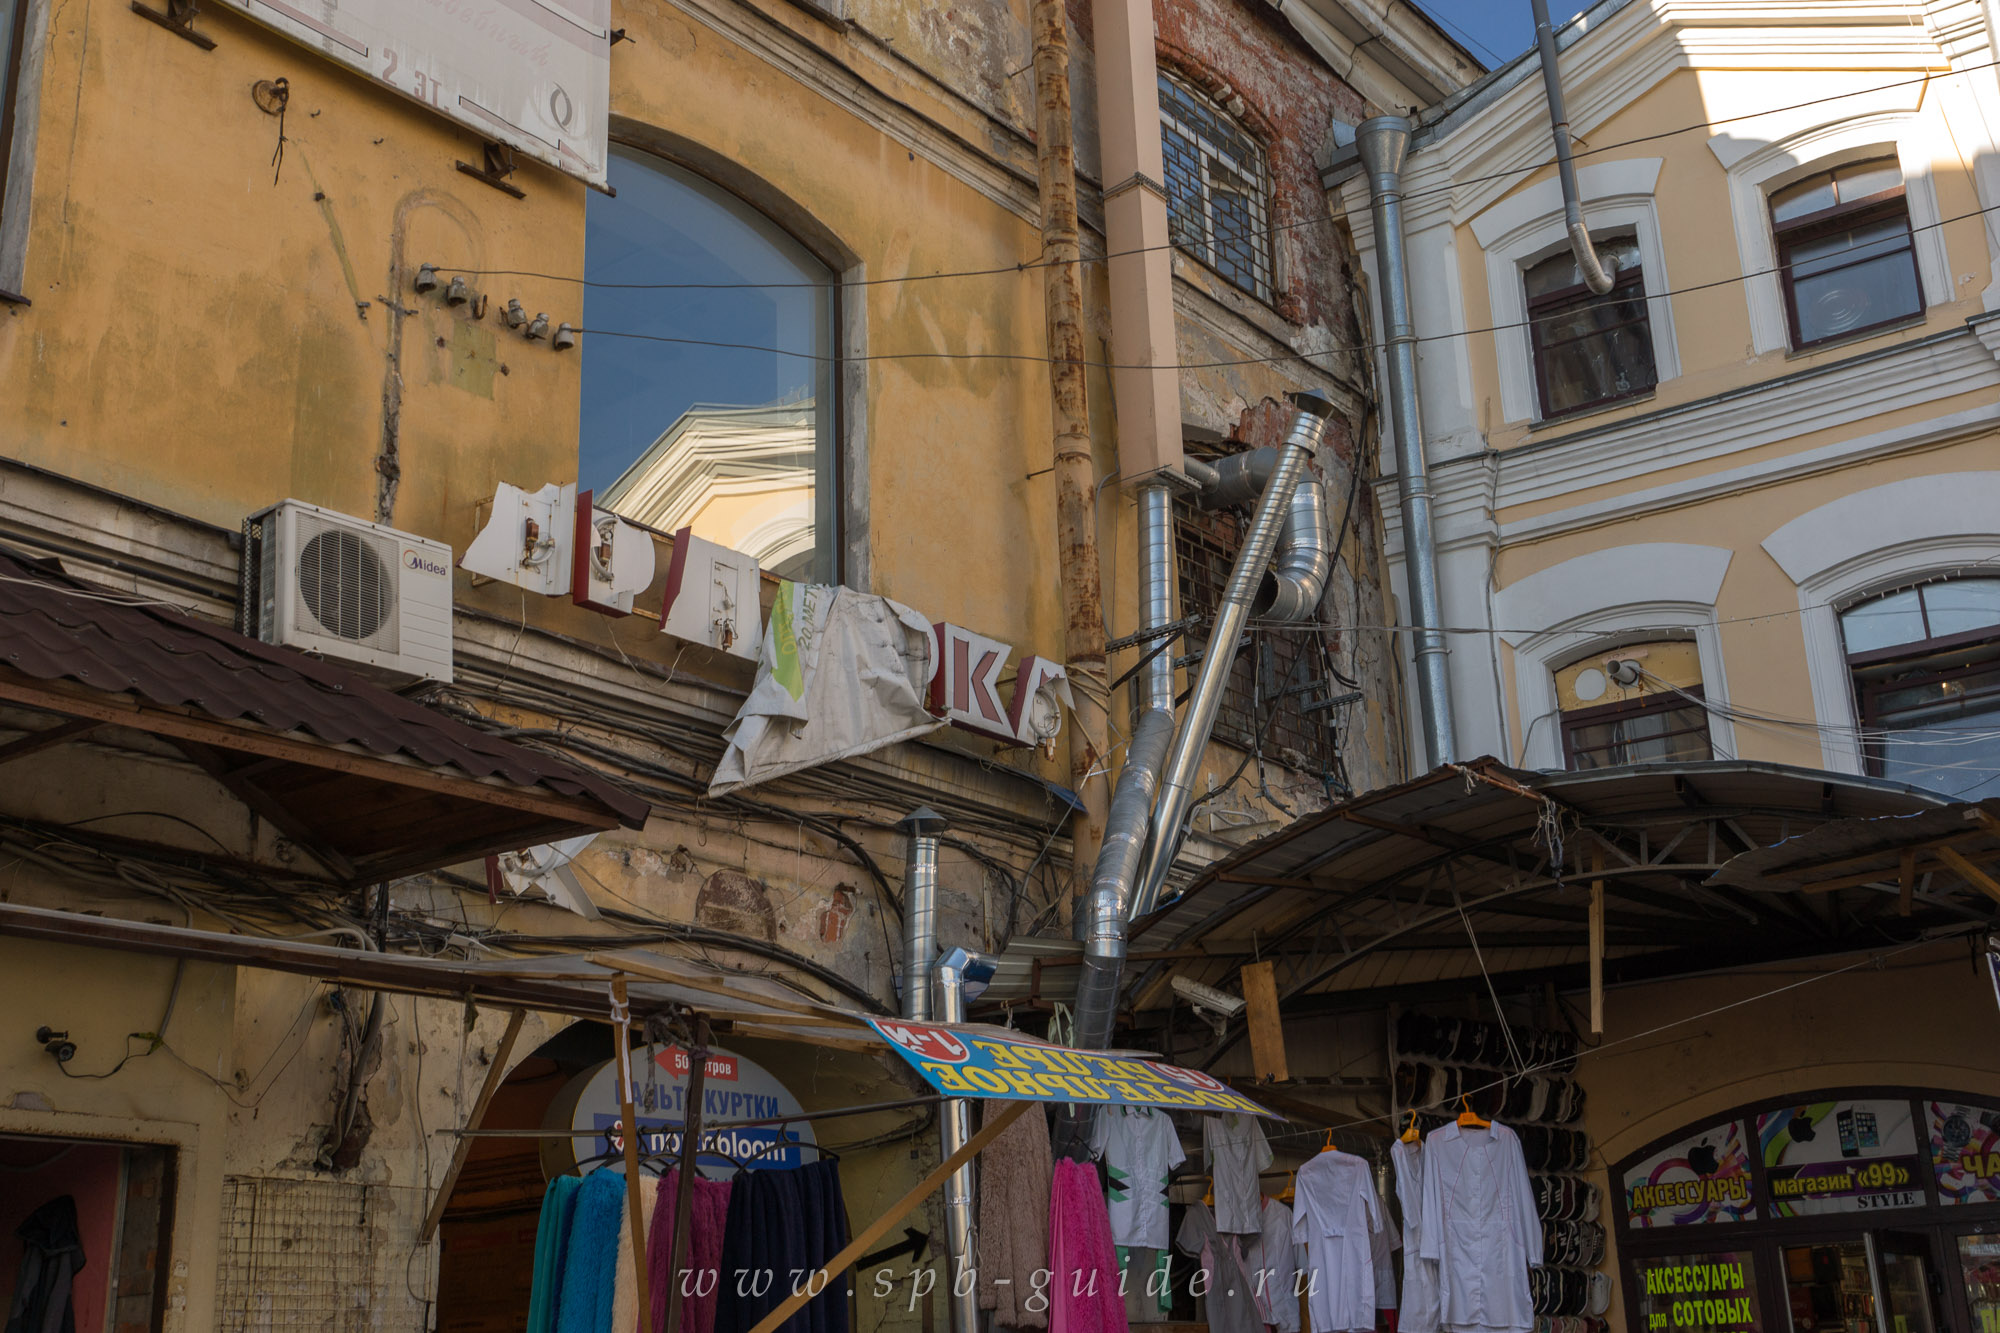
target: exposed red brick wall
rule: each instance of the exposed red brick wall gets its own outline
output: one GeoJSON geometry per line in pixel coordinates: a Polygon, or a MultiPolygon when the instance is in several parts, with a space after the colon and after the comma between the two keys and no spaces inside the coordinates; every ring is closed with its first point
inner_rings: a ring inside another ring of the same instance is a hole
{"type": "Polygon", "coordinates": [[[1351,281],[1330,220],[1314,154],[1327,142],[1332,119],[1356,122],[1366,116],[1365,101],[1331,72],[1304,44],[1281,16],[1257,0],[1153,0],[1160,63],[1212,95],[1260,139],[1267,152],[1273,182],[1272,221],[1278,257],[1275,305],[1294,324],[1322,324],[1352,335],[1353,315],[1346,293],[1351,281]]]}

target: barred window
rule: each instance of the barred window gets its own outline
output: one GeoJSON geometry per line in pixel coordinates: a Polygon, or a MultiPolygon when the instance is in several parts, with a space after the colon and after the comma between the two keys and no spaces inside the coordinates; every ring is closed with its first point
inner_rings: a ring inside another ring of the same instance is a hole
{"type": "MultiPolygon", "coordinates": [[[[1346,785],[1337,732],[1345,717],[1344,701],[1336,698],[1346,688],[1334,679],[1322,631],[1303,625],[1296,628],[1251,628],[1233,663],[1213,731],[1215,741],[1263,754],[1272,761],[1328,778],[1337,788],[1346,785]]],[[[1245,519],[1235,511],[1204,511],[1185,500],[1176,501],[1175,542],[1181,613],[1202,618],[1177,651],[1196,654],[1203,650],[1243,536],[1245,519]]]]}
{"type": "Polygon", "coordinates": [[[1271,183],[1264,148],[1222,109],[1202,93],[1164,71],[1158,76],[1171,242],[1196,257],[1233,284],[1267,301],[1272,296],[1270,214],[1271,183]]]}

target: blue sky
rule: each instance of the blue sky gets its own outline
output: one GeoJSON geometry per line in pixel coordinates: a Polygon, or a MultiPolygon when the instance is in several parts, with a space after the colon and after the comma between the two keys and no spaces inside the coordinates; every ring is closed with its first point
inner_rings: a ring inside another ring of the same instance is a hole
{"type": "MultiPolygon", "coordinates": [[[[1534,46],[1534,28],[1529,0],[1418,0],[1418,7],[1433,15],[1451,35],[1491,68],[1534,46]]],[[[1577,4],[1551,0],[1551,15],[1558,26],[1581,7],[1577,4]]]]}

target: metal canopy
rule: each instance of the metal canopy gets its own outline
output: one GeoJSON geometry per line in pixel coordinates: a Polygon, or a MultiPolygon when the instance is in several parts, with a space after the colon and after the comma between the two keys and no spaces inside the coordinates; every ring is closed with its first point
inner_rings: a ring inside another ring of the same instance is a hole
{"type": "Polygon", "coordinates": [[[1943,797],[1899,784],[1796,767],[1739,761],[1641,765],[1579,772],[1533,773],[1488,758],[1444,768],[1305,818],[1206,869],[1182,894],[1133,926],[1132,950],[1175,957],[1133,972],[1130,995],[1140,1008],[1160,1004],[1169,970],[1224,987],[1252,957],[1273,960],[1287,1017],[1481,987],[1482,967],[1499,984],[1580,984],[1586,964],[1589,883],[1602,880],[1607,901],[1607,977],[1629,981],[1786,957],[1829,954],[1983,919],[1992,904],[1971,894],[1927,893],[1905,917],[1892,893],[1803,897],[1749,891],[1716,873],[1732,859],[1842,820],[1914,815],[1946,805],[1943,797]]]}

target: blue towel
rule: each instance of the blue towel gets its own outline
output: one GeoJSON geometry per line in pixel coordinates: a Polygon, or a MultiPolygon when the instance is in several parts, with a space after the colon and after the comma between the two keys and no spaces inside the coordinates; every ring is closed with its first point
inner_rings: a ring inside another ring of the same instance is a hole
{"type": "Polygon", "coordinates": [[[557,1314],[569,1232],[578,1190],[583,1182],[575,1176],[561,1175],[550,1181],[542,1206],[535,1246],[531,1301],[525,1333],[556,1333],[557,1314]]]}
{"type": "Polygon", "coordinates": [[[578,1188],[565,1255],[555,1333],[611,1333],[618,1243],[625,1204],[625,1179],[622,1173],[602,1168],[590,1174],[578,1188]]]}

